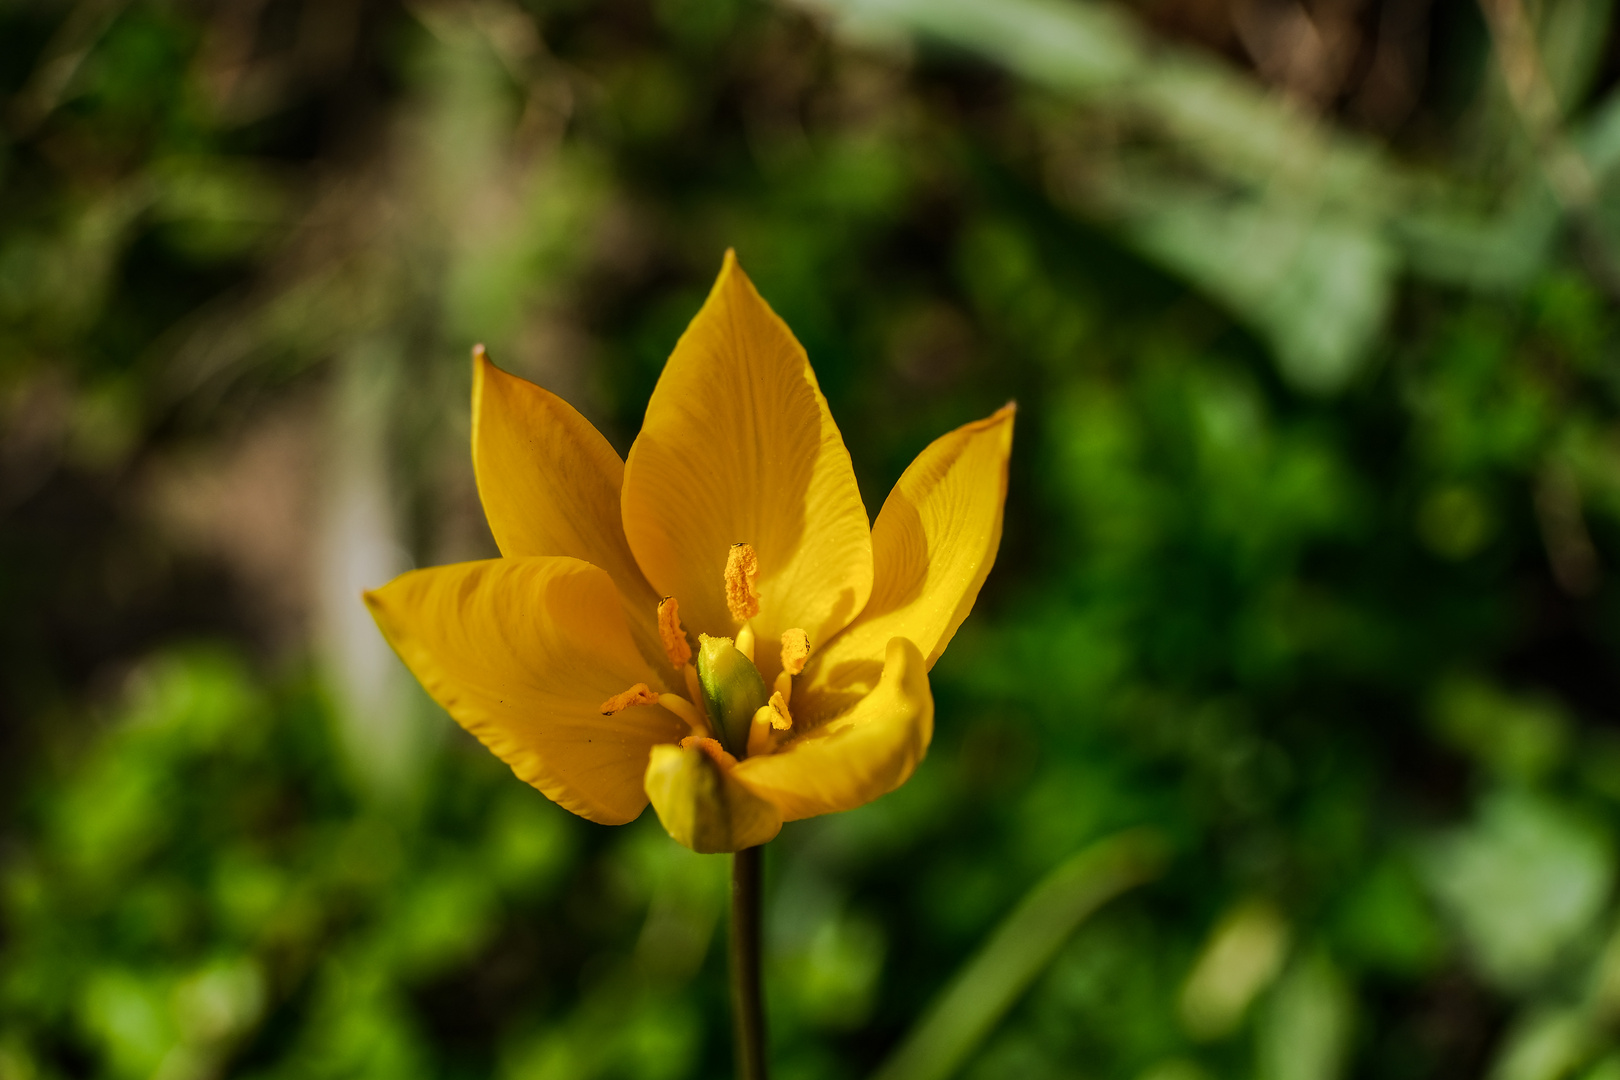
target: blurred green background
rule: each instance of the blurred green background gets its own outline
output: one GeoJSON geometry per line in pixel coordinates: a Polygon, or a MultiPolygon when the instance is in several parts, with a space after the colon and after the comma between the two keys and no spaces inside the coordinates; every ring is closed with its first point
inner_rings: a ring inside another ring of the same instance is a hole
{"type": "MultiPolygon", "coordinates": [[[[393,659],[356,597],[404,568],[493,555],[467,459],[470,345],[565,396],[626,450],[663,361],[731,247],[805,344],[848,443],[869,509],[931,437],[1017,398],[1020,408],[1004,545],[978,608],[935,671],[937,740],[909,786],[857,812],[790,825],[769,851],[766,922],[773,1053],[782,1080],[870,1076],[982,946],[962,998],[990,1032],[950,1064],[968,1078],[1620,1079],[1620,591],[1620,320],[1620,48],[1601,0],[825,0],[768,4],[733,0],[0,0],[0,1079],[319,1077],[675,1080],[728,1075],[723,860],[679,849],[650,815],[616,830],[576,820],[518,781],[430,704],[393,659]],[[1075,854],[1122,828],[1156,828],[1165,870],[1068,931],[1075,854]],[[997,992],[982,972],[1025,971],[997,992]]],[[[938,1080],[910,1057],[889,1080],[938,1080]]]]}

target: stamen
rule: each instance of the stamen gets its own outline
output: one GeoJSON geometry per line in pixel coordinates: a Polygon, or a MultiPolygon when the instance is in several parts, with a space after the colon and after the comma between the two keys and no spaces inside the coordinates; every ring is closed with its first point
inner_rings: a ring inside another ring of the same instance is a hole
{"type": "Polygon", "coordinates": [[[666,597],[659,601],[657,612],[658,629],[662,642],[672,666],[679,668],[691,661],[692,652],[679,620],[678,601],[673,597],[666,597]]]}
{"type": "Polygon", "coordinates": [[[602,704],[600,711],[602,715],[611,715],[630,707],[641,705],[660,704],[660,695],[654,692],[644,683],[638,683],[627,690],[610,698],[602,704]]]}
{"type": "Polygon", "coordinates": [[[759,613],[759,595],[754,583],[758,573],[758,558],[752,546],[746,543],[736,543],[730,549],[725,570],[725,584],[728,607],[733,618],[739,622],[745,622],[759,613]]]}
{"type": "Polygon", "coordinates": [[[693,734],[711,738],[712,732],[701,712],[691,701],[676,694],[667,692],[659,695],[657,703],[687,723],[693,734]]]}
{"type": "Polygon", "coordinates": [[[753,756],[770,751],[774,745],[774,732],[788,730],[791,726],[791,719],[783,695],[775,693],[769,703],[756,710],[751,719],[747,744],[747,755],[753,756]]]}
{"type": "Polygon", "coordinates": [[[783,672],[790,675],[797,675],[801,673],[810,654],[810,647],[807,633],[804,629],[793,628],[782,633],[780,659],[783,672]]]}
{"type": "Polygon", "coordinates": [[[753,662],[755,654],[755,635],[750,624],[746,624],[739,629],[735,642],[735,647],[753,662]]]}
{"type": "Polygon", "coordinates": [[[773,728],[777,730],[788,730],[792,725],[792,719],[785,696],[778,692],[773,694],[767,707],[771,709],[775,715],[769,719],[773,728]]]}
{"type": "Polygon", "coordinates": [[[717,764],[724,768],[731,768],[737,766],[737,759],[731,754],[714,738],[694,735],[682,739],[679,745],[683,748],[695,746],[707,753],[717,764]]]}
{"type": "Polygon", "coordinates": [[[776,712],[767,704],[757,710],[751,720],[747,742],[747,756],[752,757],[770,752],[772,748],[774,730],[771,721],[776,712]]]}
{"type": "Polygon", "coordinates": [[[782,669],[774,680],[774,691],[782,698],[784,703],[791,701],[792,681],[793,677],[801,673],[807,661],[810,651],[808,635],[803,629],[793,628],[782,633],[780,659],[782,669]]]}

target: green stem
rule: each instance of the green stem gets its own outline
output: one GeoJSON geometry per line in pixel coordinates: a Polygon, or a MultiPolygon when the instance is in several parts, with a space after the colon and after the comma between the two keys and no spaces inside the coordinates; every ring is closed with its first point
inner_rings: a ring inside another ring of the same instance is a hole
{"type": "Polygon", "coordinates": [[[730,966],[732,1003],[738,1080],[767,1080],[765,1023],[761,982],[761,878],[763,846],[739,850],[733,855],[731,907],[730,966]]]}

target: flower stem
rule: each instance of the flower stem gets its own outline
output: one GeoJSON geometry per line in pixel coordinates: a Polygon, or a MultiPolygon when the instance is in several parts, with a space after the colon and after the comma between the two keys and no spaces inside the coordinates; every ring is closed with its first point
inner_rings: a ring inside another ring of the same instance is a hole
{"type": "Polygon", "coordinates": [[[761,979],[761,878],[763,846],[738,850],[733,856],[731,906],[730,959],[731,992],[738,1080],[767,1080],[765,1025],[761,979]]]}

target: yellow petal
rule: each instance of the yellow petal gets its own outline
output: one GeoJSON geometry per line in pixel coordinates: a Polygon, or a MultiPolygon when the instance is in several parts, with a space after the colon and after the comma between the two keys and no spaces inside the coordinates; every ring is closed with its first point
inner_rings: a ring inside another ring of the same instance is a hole
{"type": "Polygon", "coordinates": [[[821,700],[828,692],[861,691],[875,684],[889,639],[901,635],[916,643],[931,668],[968,614],[994,562],[1001,535],[1015,407],[1010,404],[988,418],[965,425],[931,443],[909,466],[886,500],[873,529],[875,576],[873,595],[857,620],[841,635],[813,655],[805,678],[806,714],[817,719],[836,711],[836,703],[821,700]]]}
{"type": "MultiPolygon", "coordinates": [[[[662,594],[677,596],[689,631],[735,637],[739,626],[726,606],[725,571],[733,544],[748,543],[758,555],[759,614],[751,621],[758,638],[774,642],[789,628],[804,628],[813,642],[827,640],[863,607],[872,587],[871,536],[848,454],[801,345],[755,290],[729,251],[711,294],[678,343],[649,401],[643,428],[629,453],[622,492],[623,519],[629,545],[646,576],[662,594]]],[[[779,662],[773,651],[760,665],[768,685],[779,662]]]]}
{"type": "Polygon", "coordinates": [[[570,556],[607,570],[624,598],[626,614],[641,651],[667,677],[666,660],[656,621],[658,599],[635,562],[624,534],[619,505],[624,464],[602,435],[572,407],[548,390],[496,368],[481,348],[474,349],[472,456],[479,494],[494,538],[503,556],[570,556]]]}
{"type": "Polygon", "coordinates": [[[634,820],[647,803],[642,781],[651,747],[680,740],[687,726],[661,707],[632,706],[609,716],[601,716],[602,703],[637,683],[659,683],[630,638],[614,584],[605,571],[570,557],[532,557],[481,561],[408,572],[364,598],[385,637],[434,699],[523,779],[572,812],[605,824],[634,820]]]}
{"type": "Polygon", "coordinates": [[[769,842],[780,830],[783,818],[775,805],[757,796],[735,778],[735,761],[712,739],[688,739],[678,746],[669,745],[654,747],[645,772],[645,788],[664,827],[675,840],[699,853],[731,852],[769,842]]]}
{"type": "Polygon", "coordinates": [[[923,656],[915,644],[903,637],[889,641],[878,686],[840,717],[787,744],[773,754],[747,758],[736,767],[736,777],[758,795],[778,805],[787,821],[858,807],[898,787],[908,779],[925,754],[932,737],[934,709],[923,656]]]}

